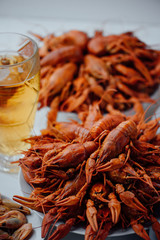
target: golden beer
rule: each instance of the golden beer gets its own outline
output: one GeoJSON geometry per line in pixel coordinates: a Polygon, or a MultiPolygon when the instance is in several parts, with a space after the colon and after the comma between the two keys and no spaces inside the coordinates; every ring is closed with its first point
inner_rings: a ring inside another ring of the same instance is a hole
{"type": "MultiPolygon", "coordinates": [[[[40,75],[39,58],[38,51],[30,51],[31,46],[27,46],[26,51],[14,52],[5,52],[0,51],[0,170],[12,172],[14,167],[14,164],[10,163],[18,158],[14,158],[23,152],[22,151],[27,149],[28,143],[24,140],[30,136],[33,128],[36,110],[37,110],[38,96],[40,85],[40,75]],[[26,55],[29,53],[31,57],[26,55]],[[32,56],[34,52],[34,58],[32,56]]],[[[29,45],[31,44],[31,40],[29,40],[29,45]]]]}
{"type": "Polygon", "coordinates": [[[13,155],[17,154],[26,148],[26,144],[23,140],[27,138],[30,134],[33,127],[34,121],[35,113],[37,109],[37,101],[39,89],[39,71],[35,76],[30,79],[25,81],[24,83],[16,84],[12,86],[0,86],[0,151],[2,154],[13,155]]]}

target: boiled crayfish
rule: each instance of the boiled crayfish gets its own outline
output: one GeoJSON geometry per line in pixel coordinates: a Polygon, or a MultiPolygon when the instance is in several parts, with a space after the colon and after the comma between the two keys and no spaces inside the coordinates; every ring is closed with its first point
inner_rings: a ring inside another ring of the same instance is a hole
{"type": "MultiPolygon", "coordinates": [[[[99,104],[97,103],[81,114],[80,114],[82,122],[50,122],[48,128],[43,130],[41,135],[28,139],[31,145],[30,149],[24,152],[24,157],[19,160],[25,180],[34,188],[29,197],[14,196],[14,200],[26,206],[41,212],[45,214],[42,225],[42,237],[48,234],[50,240],[56,239],[57,240],[65,236],[73,227],[82,226],[86,229],[85,240],[96,239],[105,239],[111,230],[116,227],[123,228],[132,227],[135,232],[145,240],[150,239],[144,228],[144,223],[150,223],[156,233],[158,239],[160,239],[160,225],[156,219],[157,216],[155,210],[159,205],[160,195],[160,144],[157,132],[159,125],[158,119],[147,121],[144,120],[144,113],[141,108],[134,116],[125,116],[119,112],[104,116],[100,113],[99,104]],[[64,221],[53,233],[51,225],[54,227],[58,220],[64,221]],[[151,135],[149,129],[154,129],[151,135]]],[[[141,106],[138,102],[136,106],[141,106]]]]}
{"type": "MultiPolygon", "coordinates": [[[[155,102],[150,96],[157,88],[160,81],[160,67],[160,51],[151,48],[131,32],[124,33],[105,36],[102,32],[97,32],[90,38],[86,32],[76,30],[72,30],[57,36],[50,34],[44,37],[35,35],[43,44],[39,50],[41,69],[41,79],[39,99],[40,107],[50,106],[51,110],[48,114],[48,125],[51,120],[56,120],[58,110],[63,111],[80,113],[87,111],[92,104],[96,101],[100,101],[100,108],[103,113],[107,112],[111,113],[128,109],[136,105],[137,99],[141,102],[153,103],[155,102]]],[[[96,137],[95,129],[92,129],[91,136],[96,137]]]]}

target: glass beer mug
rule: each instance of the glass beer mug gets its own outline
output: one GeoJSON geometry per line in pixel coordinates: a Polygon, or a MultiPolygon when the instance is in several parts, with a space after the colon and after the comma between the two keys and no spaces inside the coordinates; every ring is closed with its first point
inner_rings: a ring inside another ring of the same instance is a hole
{"type": "Polygon", "coordinates": [[[40,84],[40,67],[38,49],[37,44],[33,40],[26,36],[20,34],[12,33],[0,33],[0,171],[13,172],[18,172],[18,165],[13,163],[13,162],[18,160],[22,151],[27,149],[28,145],[27,141],[24,140],[29,137],[32,131],[34,123],[35,115],[37,108],[38,96],[40,84]]]}

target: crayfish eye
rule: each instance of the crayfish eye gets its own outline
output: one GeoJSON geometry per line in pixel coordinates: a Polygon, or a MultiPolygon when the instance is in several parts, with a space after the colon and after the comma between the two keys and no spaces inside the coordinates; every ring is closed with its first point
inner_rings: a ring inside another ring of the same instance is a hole
{"type": "Polygon", "coordinates": [[[102,194],[103,192],[103,190],[99,191],[95,191],[96,196],[98,194],[102,194]]]}

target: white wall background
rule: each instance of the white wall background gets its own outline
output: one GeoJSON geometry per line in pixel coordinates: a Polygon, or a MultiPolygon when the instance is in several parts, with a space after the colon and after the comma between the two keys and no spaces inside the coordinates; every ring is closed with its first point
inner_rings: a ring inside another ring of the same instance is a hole
{"type": "Polygon", "coordinates": [[[21,17],[19,18],[28,17],[52,18],[61,19],[65,19],[70,20],[72,19],[79,20],[109,21],[107,20],[116,21],[123,20],[128,22],[137,22],[155,24],[160,23],[160,0],[0,0],[0,17],[21,17]]]}

